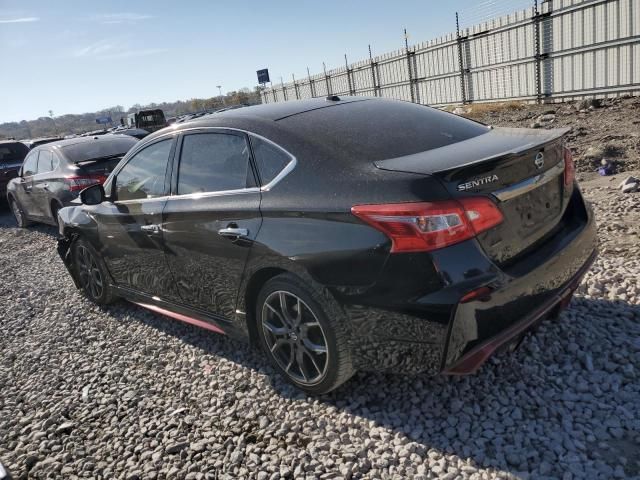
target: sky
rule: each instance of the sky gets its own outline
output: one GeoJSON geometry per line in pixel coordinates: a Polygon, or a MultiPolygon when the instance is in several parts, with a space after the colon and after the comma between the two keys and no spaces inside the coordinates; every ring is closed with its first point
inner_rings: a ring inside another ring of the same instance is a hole
{"type": "Polygon", "coordinates": [[[55,115],[89,112],[117,105],[127,108],[134,104],[213,97],[218,94],[217,84],[226,92],[257,85],[256,70],[268,67],[273,82],[290,81],[292,72],[298,78],[306,77],[307,65],[313,73],[322,72],[322,61],[328,69],[344,65],[344,53],[350,62],[368,58],[368,43],[375,56],[404,46],[403,28],[407,28],[410,44],[424,41],[455,31],[455,12],[459,11],[463,20],[474,20],[486,14],[483,4],[507,4],[509,0],[419,0],[352,0],[313,2],[301,0],[247,1],[187,0],[89,1],[59,0],[0,0],[0,122],[26,120],[47,116],[50,109],[55,115]]]}

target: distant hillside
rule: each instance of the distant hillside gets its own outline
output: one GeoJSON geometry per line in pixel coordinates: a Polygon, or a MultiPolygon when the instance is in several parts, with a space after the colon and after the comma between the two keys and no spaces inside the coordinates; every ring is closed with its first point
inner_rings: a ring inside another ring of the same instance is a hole
{"type": "MultiPolygon", "coordinates": [[[[116,106],[95,112],[79,114],[69,114],[52,117],[41,117],[35,120],[25,120],[18,122],[9,122],[0,124],[0,139],[12,138],[21,139],[81,133],[102,128],[94,121],[99,116],[110,115],[115,125],[119,124],[121,117],[125,117],[128,113],[148,108],[159,108],[163,110],[167,118],[185,113],[194,112],[210,109],[222,108],[223,104],[219,96],[218,96],[205,99],[192,99],[184,101],[153,103],[146,105],[137,104],[125,111],[122,106],[116,106]]],[[[259,92],[245,88],[235,92],[231,92],[224,97],[225,105],[244,103],[255,104],[260,102],[259,92]]]]}

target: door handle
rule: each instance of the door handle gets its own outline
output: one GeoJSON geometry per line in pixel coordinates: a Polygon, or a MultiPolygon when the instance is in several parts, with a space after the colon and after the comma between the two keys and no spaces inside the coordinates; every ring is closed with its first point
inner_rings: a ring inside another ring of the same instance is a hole
{"type": "Polygon", "coordinates": [[[161,229],[160,225],[156,224],[153,224],[149,225],[143,225],[140,227],[142,231],[149,234],[153,234],[160,233],[161,229]]]}
{"type": "Polygon", "coordinates": [[[218,230],[218,234],[224,237],[230,238],[234,238],[247,237],[249,233],[248,229],[242,228],[234,228],[229,227],[218,230]]]}

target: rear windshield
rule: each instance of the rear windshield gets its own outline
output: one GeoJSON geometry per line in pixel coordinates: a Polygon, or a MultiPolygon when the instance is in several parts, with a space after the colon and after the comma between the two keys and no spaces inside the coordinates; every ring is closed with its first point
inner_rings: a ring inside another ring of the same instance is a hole
{"type": "Polygon", "coordinates": [[[115,137],[109,138],[101,137],[97,140],[84,142],[61,147],[63,153],[73,163],[83,162],[102,158],[117,157],[121,157],[125,155],[129,149],[135,145],[138,140],[132,137],[127,136],[115,137]]]}
{"type": "Polygon", "coordinates": [[[0,144],[0,163],[15,163],[22,162],[29,151],[28,147],[23,144],[19,142],[13,143],[4,143],[0,144]]]}
{"type": "Polygon", "coordinates": [[[278,124],[300,135],[311,142],[320,143],[337,157],[358,160],[376,161],[413,154],[441,147],[468,139],[488,132],[490,127],[461,117],[424,106],[407,102],[380,100],[339,103],[332,107],[317,109],[278,120],[278,124]]]}

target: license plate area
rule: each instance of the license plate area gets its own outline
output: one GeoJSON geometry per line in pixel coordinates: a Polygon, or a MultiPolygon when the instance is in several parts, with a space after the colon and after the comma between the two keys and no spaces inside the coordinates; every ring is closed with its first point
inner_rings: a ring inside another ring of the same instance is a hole
{"type": "Polygon", "coordinates": [[[562,195],[561,176],[519,196],[502,203],[502,208],[504,215],[508,218],[519,238],[524,239],[536,233],[541,229],[550,230],[558,222],[553,220],[561,215],[562,207],[562,195]]]}

